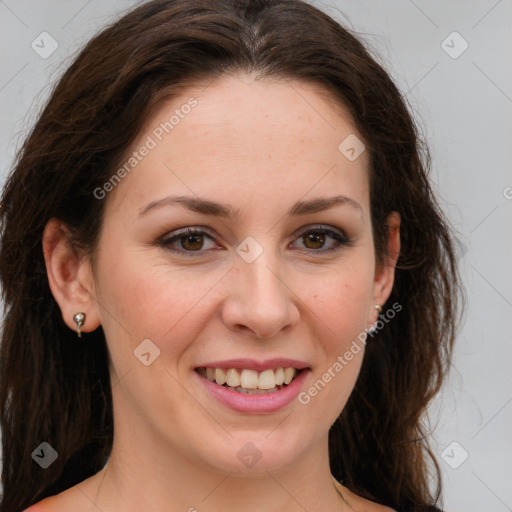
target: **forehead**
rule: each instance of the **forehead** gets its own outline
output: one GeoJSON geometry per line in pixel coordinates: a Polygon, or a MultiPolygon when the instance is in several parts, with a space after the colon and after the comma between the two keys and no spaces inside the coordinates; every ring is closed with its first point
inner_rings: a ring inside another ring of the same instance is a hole
{"type": "Polygon", "coordinates": [[[332,94],[318,85],[291,80],[275,79],[256,80],[251,77],[226,75],[212,82],[188,89],[177,96],[163,100],[154,107],[123,162],[130,171],[109,198],[110,202],[129,196],[138,203],[166,193],[188,194],[229,197],[250,201],[255,191],[270,194],[304,196],[308,191],[329,192],[334,188],[342,193],[359,195],[358,201],[364,201],[368,186],[367,157],[365,151],[356,159],[347,158],[345,141],[360,140],[350,116],[332,94]]]}

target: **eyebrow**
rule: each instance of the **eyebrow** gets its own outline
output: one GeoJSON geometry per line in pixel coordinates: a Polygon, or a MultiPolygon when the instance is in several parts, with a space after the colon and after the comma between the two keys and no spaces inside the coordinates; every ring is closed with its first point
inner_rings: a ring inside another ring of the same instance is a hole
{"type": "MultiPolygon", "coordinates": [[[[168,206],[181,205],[197,213],[231,219],[235,218],[239,213],[240,209],[234,209],[229,205],[191,196],[169,196],[162,199],[150,202],[139,210],[139,216],[146,214],[150,210],[163,206],[168,206]]],[[[293,205],[291,209],[287,212],[286,216],[297,216],[315,213],[326,210],[338,205],[347,205],[363,213],[362,207],[354,200],[346,196],[341,195],[327,198],[318,198],[307,201],[299,201],[293,205]]]]}

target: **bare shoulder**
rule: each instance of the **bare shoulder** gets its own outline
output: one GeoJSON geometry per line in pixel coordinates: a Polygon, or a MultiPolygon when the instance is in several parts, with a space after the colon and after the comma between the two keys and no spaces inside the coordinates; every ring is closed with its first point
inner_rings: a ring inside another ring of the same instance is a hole
{"type": "Polygon", "coordinates": [[[55,496],[49,497],[28,508],[25,512],[98,512],[94,505],[80,490],[77,486],[75,486],[55,496]]]}
{"type": "Polygon", "coordinates": [[[56,510],[51,504],[54,499],[52,496],[51,498],[47,498],[31,506],[27,509],[22,512],[52,512],[56,510]]]}
{"type": "Polygon", "coordinates": [[[23,511],[24,512],[52,512],[54,509],[49,506],[49,504],[52,498],[48,498],[46,499],[41,501],[36,504],[33,505],[23,511]]]}
{"type": "Polygon", "coordinates": [[[57,495],[49,497],[28,508],[25,512],[98,512],[98,508],[94,504],[98,489],[98,485],[103,475],[103,471],[101,471],[57,495]]]}
{"type": "Polygon", "coordinates": [[[352,492],[347,488],[343,486],[337,482],[334,483],[345,500],[352,508],[356,512],[397,512],[391,508],[384,505],[373,502],[358,495],[352,492]]]}

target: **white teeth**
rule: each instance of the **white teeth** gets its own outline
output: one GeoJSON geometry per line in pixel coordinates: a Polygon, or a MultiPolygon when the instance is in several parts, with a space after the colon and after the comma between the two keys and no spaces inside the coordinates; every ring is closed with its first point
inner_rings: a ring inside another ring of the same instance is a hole
{"type": "Polygon", "coordinates": [[[284,369],[284,384],[289,384],[293,379],[295,375],[295,369],[290,367],[288,367],[284,369]]]}
{"type": "Polygon", "coordinates": [[[273,370],[266,370],[262,372],[261,372],[259,376],[258,388],[264,390],[266,390],[274,388],[276,384],[275,380],[275,374],[273,370]]]}
{"type": "Polygon", "coordinates": [[[240,384],[242,388],[249,389],[257,389],[259,381],[258,378],[258,374],[255,370],[243,369],[241,373],[240,384]]]}
{"type": "Polygon", "coordinates": [[[248,394],[252,395],[257,394],[265,394],[277,392],[280,391],[276,388],[273,388],[268,390],[258,389],[246,389],[242,387],[238,387],[234,390],[236,391],[243,394],[248,394]]]}
{"type": "Polygon", "coordinates": [[[241,385],[241,380],[240,375],[236,369],[228,369],[226,375],[226,384],[231,387],[235,387],[235,388],[241,385]]]}
{"type": "Polygon", "coordinates": [[[215,371],[215,380],[218,385],[223,385],[226,381],[226,376],[224,371],[220,368],[216,368],[215,371]]]}
{"type": "Polygon", "coordinates": [[[247,394],[256,394],[260,390],[268,392],[278,391],[281,386],[290,384],[298,372],[294,367],[287,367],[285,368],[269,369],[265,370],[260,373],[251,369],[242,369],[241,372],[237,369],[233,368],[226,369],[222,368],[198,368],[198,372],[209,380],[216,383],[221,386],[225,384],[243,393],[252,392],[247,394]]]}

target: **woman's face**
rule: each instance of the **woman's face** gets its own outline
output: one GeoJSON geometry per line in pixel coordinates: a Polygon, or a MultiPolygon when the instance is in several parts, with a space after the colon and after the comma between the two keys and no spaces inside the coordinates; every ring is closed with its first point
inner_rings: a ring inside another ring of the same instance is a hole
{"type": "Polygon", "coordinates": [[[392,285],[392,272],[376,269],[370,215],[367,155],[349,118],[328,95],[312,85],[291,81],[253,81],[247,77],[226,76],[202,88],[198,87],[157,106],[130,150],[131,160],[107,189],[105,217],[94,261],[94,303],[108,342],[112,363],[116,435],[126,441],[155,443],[195,462],[228,471],[269,470],[290,465],[327,450],[328,429],[342,410],[354,386],[363,358],[362,332],[378,318],[373,304],[384,303],[392,285]],[[246,393],[241,389],[271,388],[295,372],[286,367],[300,370],[289,386],[246,393]],[[235,391],[221,384],[224,376],[228,382],[235,391]]]}

